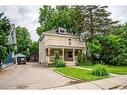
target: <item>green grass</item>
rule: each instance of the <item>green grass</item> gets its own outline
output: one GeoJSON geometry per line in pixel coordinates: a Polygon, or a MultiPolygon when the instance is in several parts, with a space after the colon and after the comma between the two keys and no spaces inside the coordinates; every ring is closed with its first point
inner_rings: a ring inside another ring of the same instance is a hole
{"type": "MultiPolygon", "coordinates": [[[[127,74],[127,66],[119,66],[105,65],[101,65],[101,66],[105,66],[105,68],[108,72],[116,74],[127,74]]],[[[94,69],[100,66],[99,65],[100,64],[94,64],[96,65],[91,65],[83,66],[79,66],[81,67],[94,69]]]]}
{"type": "Polygon", "coordinates": [[[72,67],[62,67],[60,68],[55,68],[55,71],[62,73],[66,76],[70,76],[71,77],[80,79],[86,81],[91,81],[105,78],[107,77],[99,77],[91,74],[91,71],[87,70],[80,69],[72,67]]]}

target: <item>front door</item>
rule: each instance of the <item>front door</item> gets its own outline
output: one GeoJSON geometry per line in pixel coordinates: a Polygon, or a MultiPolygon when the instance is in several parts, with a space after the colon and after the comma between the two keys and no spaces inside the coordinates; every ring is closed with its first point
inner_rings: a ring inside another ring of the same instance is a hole
{"type": "Polygon", "coordinates": [[[65,49],[64,55],[66,56],[64,57],[65,59],[63,60],[68,61],[73,61],[73,49],[65,49]]]}

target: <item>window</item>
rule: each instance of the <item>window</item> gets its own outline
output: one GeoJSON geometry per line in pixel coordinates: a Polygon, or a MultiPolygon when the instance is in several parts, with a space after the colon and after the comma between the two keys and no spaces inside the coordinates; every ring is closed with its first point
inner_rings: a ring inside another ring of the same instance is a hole
{"type": "Polygon", "coordinates": [[[71,44],[71,39],[68,39],[69,43],[70,46],[71,44]]]}
{"type": "Polygon", "coordinates": [[[58,33],[62,34],[66,34],[66,29],[60,28],[58,28],[58,33]]]}
{"type": "Polygon", "coordinates": [[[64,30],[60,30],[60,33],[65,33],[65,31],[64,30]]]}
{"type": "Polygon", "coordinates": [[[68,58],[72,58],[72,51],[68,51],[68,58]]]}

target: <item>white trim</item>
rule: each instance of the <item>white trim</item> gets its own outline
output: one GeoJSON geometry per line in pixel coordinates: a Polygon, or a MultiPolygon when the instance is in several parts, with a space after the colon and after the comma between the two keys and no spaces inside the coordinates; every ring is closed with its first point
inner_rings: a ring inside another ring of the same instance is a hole
{"type": "Polygon", "coordinates": [[[68,46],[56,45],[48,45],[44,47],[47,48],[61,48],[74,49],[85,49],[87,47],[82,47],[72,46],[68,46]]]}

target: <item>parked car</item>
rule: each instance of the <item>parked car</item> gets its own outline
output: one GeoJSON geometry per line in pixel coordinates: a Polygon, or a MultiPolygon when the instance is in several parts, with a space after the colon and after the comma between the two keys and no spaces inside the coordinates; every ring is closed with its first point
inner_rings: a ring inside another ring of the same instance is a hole
{"type": "Polygon", "coordinates": [[[18,64],[26,64],[26,60],[27,62],[26,57],[26,56],[20,53],[19,53],[15,55],[15,62],[13,63],[18,64]]]}
{"type": "Polygon", "coordinates": [[[24,57],[17,57],[17,63],[20,64],[26,64],[26,58],[24,57]]]}

